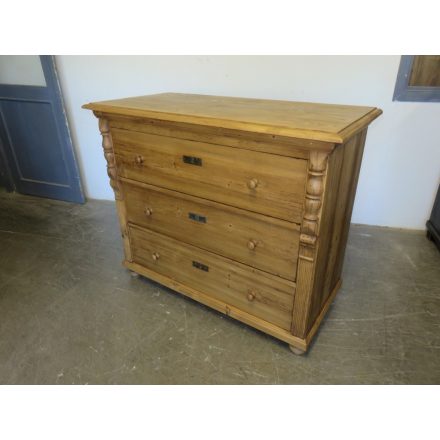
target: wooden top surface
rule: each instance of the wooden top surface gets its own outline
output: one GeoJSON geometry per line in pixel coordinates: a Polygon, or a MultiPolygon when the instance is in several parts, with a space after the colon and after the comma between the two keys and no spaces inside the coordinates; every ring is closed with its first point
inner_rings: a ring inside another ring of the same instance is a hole
{"type": "Polygon", "coordinates": [[[177,93],[164,93],[160,94],[97,102],[84,105],[83,108],[109,114],[157,119],[184,123],[195,124],[305,139],[335,143],[342,143],[356,132],[363,128],[382,113],[380,109],[373,107],[338,105],[272,100],[253,99],[177,93]]]}

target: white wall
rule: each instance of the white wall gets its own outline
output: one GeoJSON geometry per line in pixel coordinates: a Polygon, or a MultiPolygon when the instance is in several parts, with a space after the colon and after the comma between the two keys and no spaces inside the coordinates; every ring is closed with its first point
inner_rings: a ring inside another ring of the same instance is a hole
{"type": "Polygon", "coordinates": [[[423,229],[430,212],[439,182],[440,172],[440,103],[414,103],[392,102],[392,98],[400,56],[251,56],[104,56],[57,56],[56,59],[70,124],[87,197],[99,199],[113,199],[107,176],[96,119],[91,112],[81,109],[82,104],[94,101],[170,91],[248,97],[376,106],[383,110],[384,114],[370,125],[352,221],[356,223],[423,229]]]}

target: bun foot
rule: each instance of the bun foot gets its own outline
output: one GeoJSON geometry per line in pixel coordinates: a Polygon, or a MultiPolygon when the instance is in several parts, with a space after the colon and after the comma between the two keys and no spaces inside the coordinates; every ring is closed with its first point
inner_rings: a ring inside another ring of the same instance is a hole
{"type": "Polygon", "coordinates": [[[130,271],[130,275],[134,278],[140,277],[139,276],[139,274],[133,271],[130,271]]]}
{"type": "Polygon", "coordinates": [[[305,350],[300,349],[292,345],[289,345],[290,350],[296,355],[301,355],[305,354],[305,350]]]}

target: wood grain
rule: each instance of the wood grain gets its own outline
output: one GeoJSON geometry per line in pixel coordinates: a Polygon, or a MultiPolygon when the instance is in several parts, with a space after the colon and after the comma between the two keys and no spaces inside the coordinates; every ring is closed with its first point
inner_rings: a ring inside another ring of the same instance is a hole
{"type": "Polygon", "coordinates": [[[337,148],[332,154],[329,159],[327,182],[323,199],[323,206],[321,216],[321,225],[319,241],[316,254],[316,270],[314,276],[313,287],[310,293],[311,299],[305,332],[309,332],[325,304],[329,296],[341,278],[342,267],[347,241],[358,178],[366,135],[366,128],[345,144],[337,148]]]}
{"type": "MultiPolygon", "coordinates": [[[[356,138],[351,141],[352,157],[352,161],[345,161],[340,186],[343,187],[347,194],[345,208],[341,214],[338,223],[340,227],[340,236],[338,249],[335,253],[336,255],[332,280],[332,284],[335,284],[342,274],[342,269],[348,237],[357,186],[359,177],[362,158],[367,134],[367,127],[356,138]],[[347,176],[350,172],[351,167],[351,178],[347,176]]],[[[342,207],[339,209],[342,211],[342,207]]]]}
{"type": "Polygon", "coordinates": [[[113,129],[112,133],[119,175],[123,177],[178,191],[293,222],[300,223],[302,218],[307,162],[303,160],[216,145],[208,145],[203,143],[117,129],[113,129]],[[201,166],[184,163],[183,156],[195,157],[201,160],[201,166]],[[252,189],[249,184],[255,178],[258,186],[252,189]],[[141,163],[136,162],[139,157],[143,158],[141,163]]]}
{"type": "Polygon", "coordinates": [[[299,225],[217,203],[150,185],[124,180],[121,185],[125,196],[128,221],[151,230],[199,247],[284,278],[294,280],[296,275],[299,235],[299,225]],[[194,220],[190,214],[202,217],[201,221],[194,220]]]}
{"type": "Polygon", "coordinates": [[[185,123],[202,125],[260,133],[335,143],[343,143],[347,138],[339,133],[361,120],[364,127],[380,115],[381,111],[373,107],[368,107],[268,100],[171,93],[160,94],[92,103],[82,106],[99,112],[128,116],[148,118],[185,123]]]}
{"type": "Polygon", "coordinates": [[[319,233],[319,241],[316,252],[316,270],[313,288],[314,293],[311,292],[312,298],[306,328],[308,329],[323,306],[322,297],[326,297],[329,291],[324,292],[325,274],[329,267],[329,257],[332,251],[331,241],[334,235],[335,211],[337,207],[343,204],[339,190],[341,171],[344,155],[344,150],[343,146],[340,146],[329,156],[327,174],[326,192],[323,195],[323,203],[321,217],[321,225],[319,233]]]}
{"type": "Polygon", "coordinates": [[[440,87],[440,55],[416,55],[414,59],[408,84],[409,86],[424,87],[440,87]]]}
{"type": "Polygon", "coordinates": [[[342,284],[342,280],[338,280],[333,289],[328,296],[313,324],[307,334],[305,340],[306,346],[308,349],[310,344],[317,332],[328,311],[340,288],[342,284]]]}
{"type": "Polygon", "coordinates": [[[328,152],[334,150],[335,144],[333,143],[277,136],[264,133],[252,133],[244,131],[225,129],[200,125],[180,123],[151,119],[135,118],[95,112],[108,119],[111,128],[116,128],[165,136],[182,139],[192,140],[217,145],[221,145],[279,155],[303,159],[307,160],[311,149],[328,152]]]}
{"type": "Polygon", "coordinates": [[[318,238],[320,234],[322,200],[326,185],[327,179],[328,157],[327,153],[312,152],[310,156],[306,189],[304,214],[301,226],[299,256],[296,282],[297,282],[296,294],[294,300],[292,325],[291,329],[293,334],[301,338],[305,338],[308,330],[308,325],[310,317],[310,310],[313,299],[312,295],[315,279],[315,274],[317,269],[316,258],[319,242],[318,238]]]}
{"type": "Polygon", "coordinates": [[[121,234],[123,242],[125,259],[130,262],[132,258],[131,251],[127,228],[126,211],[126,205],[124,201],[123,193],[120,187],[116,166],[115,157],[111,135],[108,122],[106,119],[99,119],[99,129],[102,136],[102,145],[104,152],[104,156],[107,163],[107,172],[110,179],[110,185],[114,191],[116,203],[116,208],[118,216],[121,234]]]}
{"type": "Polygon", "coordinates": [[[308,348],[341,284],[341,276],[351,217],[368,124],[382,112],[375,108],[243,99],[193,95],[162,94],[148,97],[132,98],[88,105],[99,119],[110,184],[114,190],[124,247],[126,267],[286,342],[299,354],[308,348]]]}
{"type": "Polygon", "coordinates": [[[130,224],[130,237],[133,254],[133,261],[147,268],[179,282],[189,287],[203,291],[207,295],[229,304],[287,330],[290,328],[294,288],[295,284],[214,254],[154,232],[130,224]],[[205,268],[200,269],[196,264],[205,268]]]}

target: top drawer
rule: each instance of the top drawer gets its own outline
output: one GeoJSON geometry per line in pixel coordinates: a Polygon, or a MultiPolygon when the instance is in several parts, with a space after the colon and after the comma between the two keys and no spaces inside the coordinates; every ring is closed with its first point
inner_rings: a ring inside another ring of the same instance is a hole
{"type": "Polygon", "coordinates": [[[297,223],[301,223],[305,188],[307,162],[303,160],[247,150],[131,131],[112,128],[112,135],[118,172],[123,177],[190,194],[297,223]]]}

